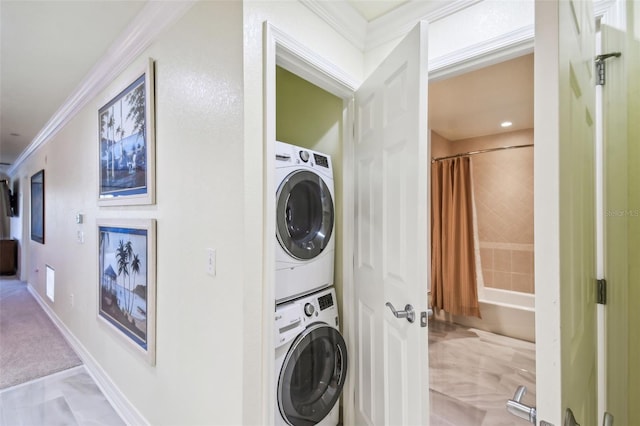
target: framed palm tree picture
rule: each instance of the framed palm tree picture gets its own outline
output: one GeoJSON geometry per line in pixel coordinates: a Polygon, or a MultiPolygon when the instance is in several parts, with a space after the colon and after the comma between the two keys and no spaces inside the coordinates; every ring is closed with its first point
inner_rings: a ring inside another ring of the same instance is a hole
{"type": "Polygon", "coordinates": [[[156,269],[155,238],[155,220],[98,220],[98,318],[145,357],[151,365],[155,365],[155,316],[156,288],[155,273],[156,269]]]}
{"type": "Polygon", "coordinates": [[[127,82],[127,86],[109,97],[98,112],[99,141],[98,146],[99,180],[98,201],[99,205],[136,205],[153,204],[155,200],[154,176],[155,172],[154,95],[154,62],[150,58],[144,69],[137,72],[127,82]]]}

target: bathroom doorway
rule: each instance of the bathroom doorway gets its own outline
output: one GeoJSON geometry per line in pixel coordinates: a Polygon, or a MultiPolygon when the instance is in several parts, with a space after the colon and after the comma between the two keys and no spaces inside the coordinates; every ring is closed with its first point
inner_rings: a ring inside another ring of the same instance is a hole
{"type": "MultiPolygon", "coordinates": [[[[460,245],[445,241],[452,233],[432,231],[432,251],[441,254],[432,264],[431,303],[437,309],[429,327],[431,420],[433,426],[460,424],[487,425],[528,423],[507,413],[505,405],[520,384],[528,388],[522,402],[535,406],[535,314],[533,208],[533,52],[450,78],[429,82],[430,160],[434,169],[451,171],[462,166],[456,163],[458,158],[469,158],[468,187],[469,215],[449,224],[450,211],[459,211],[459,203],[452,207],[436,207],[432,212],[432,227],[469,228],[464,237],[466,253],[456,253],[460,245]],[[469,294],[477,298],[473,308],[459,310],[455,306],[468,305],[469,294]],[[444,267],[441,277],[434,279],[434,271],[444,267]],[[462,268],[460,259],[468,257],[468,268],[462,268]],[[457,300],[463,292],[465,300],[457,300]]],[[[432,197],[433,206],[440,206],[443,201],[432,197]]],[[[438,185],[431,193],[448,192],[438,185]]],[[[447,186],[457,178],[446,174],[447,186]]],[[[431,181],[439,181],[434,174],[431,181]]]]}

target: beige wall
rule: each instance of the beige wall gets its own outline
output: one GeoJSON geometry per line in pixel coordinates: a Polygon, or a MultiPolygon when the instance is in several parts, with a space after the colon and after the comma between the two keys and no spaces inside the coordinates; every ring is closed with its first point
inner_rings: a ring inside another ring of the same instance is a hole
{"type": "Polygon", "coordinates": [[[431,158],[438,158],[447,156],[451,154],[452,145],[450,141],[441,136],[437,133],[431,130],[430,135],[430,152],[431,158]]]}
{"type": "MultiPolygon", "coordinates": [[[[478,231],[484,286],[529,293],[534,293],[533,220],[533,148],[521,148],[476,155],[472,157],[474,195],[477,215],[478,231]]],[[[533,130],[529,129],[450,142],[438,135],[432,132],[432,157],[449,155],[484,149],[516,145],[524,145],[533,143],[533,130]]]]}
{"type": "Polygon", "coordinates": [[[96,98],[92,100],[51,140],[19,166],[15,177],[21,180],[23,199],[28,198],[28,177],[44,167],[46,175],[46,245],[34,243],[25,235],[21,242],[29,254],[28,281],[45,300],[44,277],[45,263],[56,270],[56,298],[50,306],[126,397],[152,425],[239,424],[243,422],[243,324],[246,317],[243,313],[244,265],[249,262],[244,253],[243,133],[242,26],[242,3],[233,1],[199,2],[143,53],[129,69],[96,98]],[[96,218],[137,218],[157,219],[157,358],[155,367],[150,366],[114,331],[97,319],[97,246],[96,218]],[[156,60],[156,113],[157,203],[151,206],[129,207],[97,207],[97,111],[109,96],[129,82],[131,72],[143,66],[149,56],[156,60]],[[208,246],[217,249],[217,277],[205,274],[205,250],[208,246]],[[84,225],[76,225],[75,216],[79,212],[85,213],[84,225]],[[78,229],[85,233],[84,245],[75,241],[78,229]]]}
{"type": "MultiPolygon", "coordinates": [[[[480,1],[456,13],[429,23],[428,48],[428,56],[430,61],[448,56],[454,52],[471,48],[483,42],[511,32],[520,30],[524,27],[532,26],[534,22],[534,0],[522,0],[520,1],[480,1]]],[[[395,46],[400,42],[401,36],[393,40],[367,49],[365,53],[365,75],[369,75],[395,46]]],[[[407,25],[407,30],[411,27],[407,25]]]]}

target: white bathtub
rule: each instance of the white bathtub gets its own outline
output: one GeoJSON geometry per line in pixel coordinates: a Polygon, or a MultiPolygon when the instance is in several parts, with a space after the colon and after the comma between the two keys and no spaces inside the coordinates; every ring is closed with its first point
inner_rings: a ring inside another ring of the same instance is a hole
{"type": "Polygon", "coordinates": [[[497,289],[486,287],[479,292],[479,301],[482,318],[458,316],[441,313],[435,316],[438,320],[451,321],[466,326],[484,330],[507,336],[525,340],[535,343],[535,295],[531,294],[497,289]]]}

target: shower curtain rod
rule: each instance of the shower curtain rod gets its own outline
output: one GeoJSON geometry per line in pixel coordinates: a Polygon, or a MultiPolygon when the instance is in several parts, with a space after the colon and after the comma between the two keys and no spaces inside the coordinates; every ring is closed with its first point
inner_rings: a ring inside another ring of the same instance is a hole
{"type": "Polygon", "coordinates": [[[433,162],[454,158],[462,157],[491,152],[505,150],[518,148],[533,147],[533,144],[528,144],[524,145],[518,145],[502,147],[492,148],[474,151],[447,156],[444,157],[434,158],[430,161],[433,162]]]}

